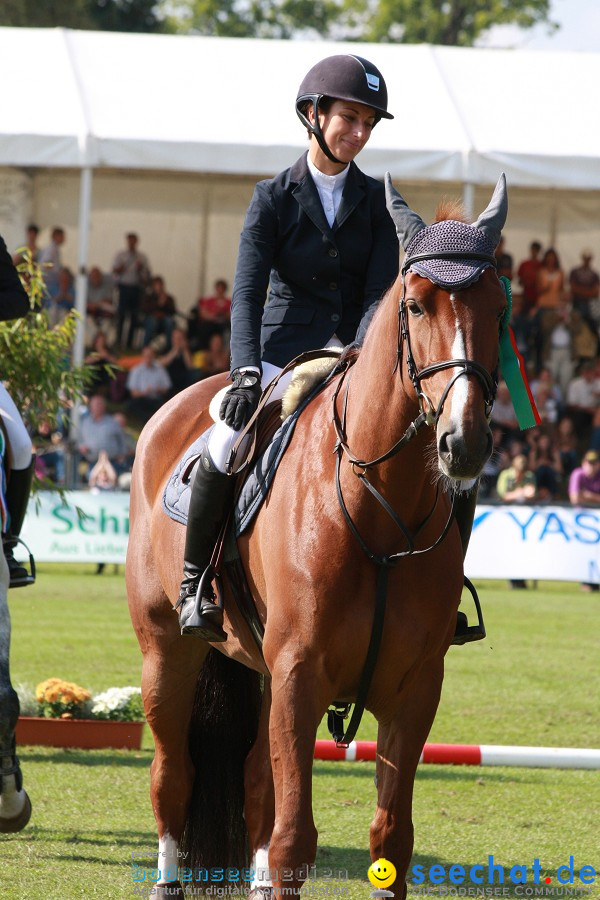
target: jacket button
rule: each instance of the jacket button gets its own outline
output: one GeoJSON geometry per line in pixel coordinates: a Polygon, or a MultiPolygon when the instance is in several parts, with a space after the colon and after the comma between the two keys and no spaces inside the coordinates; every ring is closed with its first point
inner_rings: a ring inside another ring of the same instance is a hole
{"type": "Polygon", "coordinates": [[[315,282],[317,281],[317,277],[316,275],[312,277],[312,281],[315,282]]]}
{"type": "Polygon", "coordinates": [[[337,322],[340,320],[341,316],[338,314],[332,314],[331,317],[331,321],[336,322],[337,322]]]}
{"type": "Polygon", "coordinates": [[[329,289],[333,291],[337,290],[338,286],[336,282],[330,282],[329,287],[329,289]]]}
{"type": "Polygon", "coordinates": [[[330,248],[328,251],[328,255],[333,258],[336,258],[338,255],[338,251],[334,248],[330,248]]]}

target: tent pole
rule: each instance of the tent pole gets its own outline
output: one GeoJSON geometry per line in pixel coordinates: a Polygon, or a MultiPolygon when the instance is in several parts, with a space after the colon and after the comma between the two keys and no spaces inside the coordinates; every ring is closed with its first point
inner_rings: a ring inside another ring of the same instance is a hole
{"type": "Polygon", "coordinates": [[[80,184],[79,213],[78,232],[79,236],[76,284],[76,300],[75,307],[80,317],[77,323],[73,352],[73,362],[75,366],[81,365],[84,357],[87,298],[87,276],[90,220],[92,189],[92,168],[88,166],[81,169],[80,184]]]}
{"type": "Polygon", "coordinates": [[[467,217],[467,221],[471,222],[474,217],[474,200],[475,186],[473,182],[465,181],[463,184],[463,203],[467,217]]]}

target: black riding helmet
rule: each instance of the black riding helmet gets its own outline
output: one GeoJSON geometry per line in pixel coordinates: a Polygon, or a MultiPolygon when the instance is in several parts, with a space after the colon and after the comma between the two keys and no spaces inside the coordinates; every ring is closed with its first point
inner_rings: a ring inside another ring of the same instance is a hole
{"type": "Polygon", "coordinates": [[[324,139],[318,119],[318,104],[325,97],[356,102],[372,107],[377,113],[375,125],[381,118],[394,119],[393,115],[387,111],[388,98],[386,84],[379,70],[366,59],[348,54],[331,56],[322,60],[311,68],[301,83],[296,101],[296,110],[300,119],[310,133],[314,134],[321,148],[328,158],[337,163],[341,162],[331,152],[324,139]],[[315,124],[311,124],[306,114],[307,101],[312,103],[314,112],[315,124]]]}

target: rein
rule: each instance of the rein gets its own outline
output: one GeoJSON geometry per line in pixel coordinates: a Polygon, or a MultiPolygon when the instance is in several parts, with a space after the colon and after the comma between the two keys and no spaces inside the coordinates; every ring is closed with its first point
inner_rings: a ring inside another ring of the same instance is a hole
{"type": "Polygon", "coordinates": [[[364,710],[381,643],[387,596],[387,582],[390,569],[406,557],[426,554],[437,548],[446,537],[454,517],[456,491],[452,493],[449,516],[438,538],[427,549],[415,550],[415,542],[433,515],[439,499],[439,484],[436,488],[433,506],[415,532],[411,534],[398,514],[367,477],[366,471],[393,457],[415,437],[424,425],[436,426],[450,391],[460,376],[476,375],[483,387],[486,416],[490,416],[497,388],[497,374],[489,372],[475,360],[457,359],[440,361],[418,369],[412,352],[406,307],[405,274],[415,262],[430,259],[482,259],[497,267],[495,258],[487,254],[448,251],[414,255],[405,259],[402,269],[402,292],[398,309],[398,335],[396,371],[401,374],[402,354],[405,345],[407,370],[419,403],[420,412],[397,442],[388,451],[369,461],[359,459],[351,451],[347,442],[346,425],[350,376],[346,381],[341,418],[338,412],[338,398],[349,369],[343,370],[333,397],[333,422],[337,439],[334,451],[336,455],[336,488],[339,504],[346,523],[361,549],[378,568],[374,616],[370,640],[353,710],[348,727],[344,730],[343,722],[349,714],[352,703],[334,702],[328,713],[328,727],[337,746],[347,748],[356,735],[364,710]],[[341,464],[344,454],[356,476],[387,513],[406,540],[407,548],[385,556],[378,554],[369,547],[353,521],[344,499],[341,484],[341,464]],[[445,369],[458,369],[450,379],[443,392],[437,410],[422,389],[421,382],[430,376],[445,369]]]}

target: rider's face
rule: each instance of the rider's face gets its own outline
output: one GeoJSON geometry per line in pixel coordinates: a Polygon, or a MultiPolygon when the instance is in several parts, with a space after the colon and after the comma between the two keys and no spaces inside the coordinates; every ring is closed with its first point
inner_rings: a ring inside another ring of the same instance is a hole
{"type": "MultiPolygon", "coordinates": [[[[353,160],[363,148],[369,139],[376,120],[376,115],[374,109],[361,103],[339,100],[335,100],[327,112],[319,111],[319,121],[324,139],[332,153],[344,166],[353,160]]],[[[309,109],[309,119],[313,121],[313,112],[309,109]]],[[[316,152],[322,153],[317,145],[316,152]]]]}

